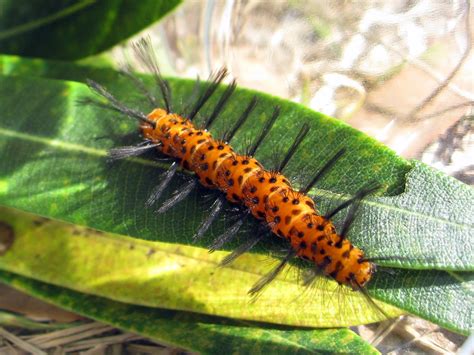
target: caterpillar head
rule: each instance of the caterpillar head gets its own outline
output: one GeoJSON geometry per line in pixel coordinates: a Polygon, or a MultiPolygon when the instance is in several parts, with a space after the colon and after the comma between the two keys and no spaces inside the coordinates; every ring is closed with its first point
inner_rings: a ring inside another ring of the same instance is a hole
{"type": "Polygon", "coordinates": [[[161,119],[167,116],[167,112],[165,110],[161,109],[157,108],[159,109],[155,109],[146,117],[151,121],[155,123],[154,127],[151,123],[145,122],[144,121],[141,125],[142,133],[144,137],[145,138],[153,141],[157,139],[158,137],[158,133],[162,128],[163,127],[158,127],[159,122],[160,124],[161,119]]]}
{"type": "Polygon", "coordinates": [[[349,274],[347,278],[348,284],[353,290],[359,290],[365,286],[369,282],[373,275],[376,270],[376,265],[372,262],[365,260],[362,256],[356,261],[358,262],[352,264],[352,270],[349,274]]]}

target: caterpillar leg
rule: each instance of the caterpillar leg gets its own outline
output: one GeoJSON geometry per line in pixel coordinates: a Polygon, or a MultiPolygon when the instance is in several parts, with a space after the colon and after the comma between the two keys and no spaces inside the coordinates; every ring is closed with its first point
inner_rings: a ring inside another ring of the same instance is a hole
{"type": "Polygon", "coordinates": [[[168,186],[175,174],[177,170],[179,165],[177,162],[173,162],[168,170],[163,174],[163,178],[159,185],[158,185],[154,188],[146,202],[146,206],[151,206],[155,204],[159,199],[164,191],[168,186]]]}
{"type": "Polygon", "coordinates": [[[197,186],[197,180],[192,180],[186,184],[181,188],[179,190],[175,191],[172,197],[165,201],[162,205],[156,212],[159,213],[163,213],[167,211],[168,210],[187,197],[197,186]]]}
{"type": "Polygon", "coordinates": [[[219,198],[215,200],[211,207],[211,212],[210,210],[209,214],[206,219],[202,222],[193,238],[195,241],[200,239],[205,233],[220,214],[223,210],[225,198],[221,195],[219,198]]]}
{"type": "Polygon", "coordinates": [[[251,296],[255,299],[258,295],[270,282],[274,280],[277,275],[284,269],[287,264],[292,258],[296,256],[296,250],[290,249],[287,254],[274,269],[257,281],[254,285],[248,292],[251,296]]]}

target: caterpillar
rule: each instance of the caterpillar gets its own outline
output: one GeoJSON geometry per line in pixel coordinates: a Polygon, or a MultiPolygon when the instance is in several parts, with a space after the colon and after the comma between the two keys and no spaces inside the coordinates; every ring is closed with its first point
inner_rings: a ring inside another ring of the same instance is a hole
{"type": "Polygon", "coordinates": [[[106,99],[106,103],[90,98],[83,102],[119,112],[140,121],[140,132],[145,141],[138,145],[112,149],[109,158],[115,160],[139,155],[154,149],[173,162],[147,201],[148,206],[154,206],[180,167],[193,173],[195,177],[163,203],[157,212],[163,213],[185,198],[199,184],[206,188],[220,192],[207,217],[202,223],[194,236],[195,240],[201,238],[224,209],[225,200],[240,207],[242,218],[214,241],[210,249],[215,250],[221,247],[236,235],[245,218],[251,216],[260,222],[259,228],[249,240],[226,257],[221,264],[225,265],[253,247],[269,234],[286,240],[288,247],[286,254],[277,266],[255,284],[248,292],[255,296],[280,273],[291,259],[297,257],[310,263],[312,269],[320,271],[340,284],[366,293],[365,288],[376,270],[375,261],[366,257],[361,249],[355,246],[346,238],[361,200],[378,189],[378,184],[371,183],[334,209],[322,215],[318,212],[315,202],[307,194],[345,153],[344,148],[337,152],[304,187],[296,190],[282,172],[311,128],[304,123],[293,143],[275,169],[266,169],[254,156],[280,114],[280,108],[276,107],[253,142],[242,155],[232,148],[231,141],[238,130],[251,115],[257,104],[255,96],[246,106],[237,121],[219,138],[214,138],[209,129],[228,102],[236,88],[235,80],[225,89],[210,115],[199,126],[192,121],[229,73],[223,68],[211,75],[208,82],[186,114],[179,114],[173,111],[169,84],[162,76],[154,53],[149,40],[143,39],[133,45],[140,62],[151,71],[162,94],[163,106],[159,107],[158,101],[145,87],[141,80],[133,75],[130,67],[126,66],[122,71],[148,99],[155,109],[148,114],[129,108],[119,101],[103,86],[92,80],[88,80],[88,85],[96,94],[106,99]],[[332,217],[347,207],[349,210],[340,232],[336,230],[332,217]]]}

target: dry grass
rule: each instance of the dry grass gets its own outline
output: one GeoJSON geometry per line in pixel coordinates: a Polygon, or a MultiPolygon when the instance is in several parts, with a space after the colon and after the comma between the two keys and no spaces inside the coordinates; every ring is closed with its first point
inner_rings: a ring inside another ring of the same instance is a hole
{"type": "Polygon", "coordinates": [[[27,354],[52,354],[56,355],[65,354],[154,354],[160,355],[171,354],[181,354],[186,352],[181,349],[173,348],[159,344],[154,341],[132,333],[122,331],[113,327],[98,322],[90,321],[86,321],[82,324],[61,330],[47,331],[42,330],[36,331],[18,328],[0,328],[0,354],[8,355],[27,354]]]}

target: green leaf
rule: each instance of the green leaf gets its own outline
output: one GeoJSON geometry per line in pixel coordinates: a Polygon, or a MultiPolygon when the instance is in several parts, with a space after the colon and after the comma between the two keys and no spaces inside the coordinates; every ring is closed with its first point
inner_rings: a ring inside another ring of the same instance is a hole
{"type": "MultiPolygon", "coordinates": [[[[235,146],[241,150],[247,138],[255,134],[275,103],[282,106],[282,115],[259,152],[258,158],[267,166],[275,155],[275,149],[282,151],[289,146],[303,120],[311,122],[314,127],[285,172],[297,183],[305,181],[343,145],[350,153],[339,162],[314,192],[322,213],[374,179],[384,184],[387,191],[383,197],[375,197],[364,200],[362,210],[351,231],[350,239],[371,257],[396,256],[395,260],[379,263],[400,267],[390,274],[380,270],[368,288],[372,295],[455,330],[465,332],[473,326],[469,273],[472,269],[473,194],[472,189],[419,163],[407,162],[379,143],[342,123],[292,103],[259,93],[260,106],[253,119],[245,125],[236,138],[235,146]],[[406,192],[393,196],[404,190],[407,172],[406,192]]],[[[182,245],[192,245],[192,236],[212,201],[201,202],[203,192],[194,193],[182,204],[164,215],[156,216],[152,211],[143,209],[144,202],[167,164],[134,159],[111,165],[105,163],[106,149],[125,143],[122,134],[136,132],[136,123],[113,114],[75,105],[75,99],[88,93],[83,85],[74,82],[54,81],[41,79],[4,77],[0,85],[0,104],[8,109],[2,118],[0,132],[2,148],[2,178],[0,182],[0,203],[6,205],[106,231],[138,238],[182,245]],[[28,104],[20,104],[21,98],[27,98],[28,104]]],[[[90,77],[104,84],[133,107],[147,112],[144,102],[125,80],[110,70],[73,66],[64,64],[3,58],[2,71],[11,75],[37,75],[57,79],[63,78],[80,82],[90,77]]],[[[216,126],[217,133],[240,114],[243,105],[255,92],[240,89],[216,126]]],[[[176,102],[184,102],[192,90],[193,81],[171,79],[176,102]]],[[[252,255],[268,254],[268,249],[282,247],[268,242],[252,255]]],[[[225,220],[213,228],[211,235],[218,235],[229,221],[225,220]]],[[[177,178],[169,193],[184,181],[177,178]]],[[[210,234],[199,246],[206,246],[212,238],[210,234]]],[[[227,287],[231,288],[240,282],[233,278],[227,287]]],[[[210,104],[203,112],[203,116],[213,108],[210,104]]],[[[242,232],[240,242],[247,236],[242,232]]]]}
{"type": "Polygon", "coordinates": [[[4,0],[0,2],[0,53],[17,54],[26,56],[74,60],[96,54],[109,48],[138,32],[161,18],[176,7],[182,1],[178,0],[109,0],[105,1],[89,0],[60,0],[26,1],[4,0]]]}
{"type": "MultiPolygon", "coordinates": [[[[261,257],[250,255],[241,258],[229,268],[218,268],[219,261],[228,253],[219,251],[210,255],[206,249],[170,243],[159,243],[95,231],[67,223],[50,220],[20,211],[0,207],[0,225],[13,231],[14,241],[11,247],[0,259],[0,268],[4,270],[49,283],[131,304],[182,310],[250,320],[314,327],[342,326],[377,321],[381,316],[374,308],[367,305],[361,294],[349,291],[337,298],[332,297],[337,284],[324,283],[308,297],[300,297],[304,290],[298,286],[295,274],[280,277],[259,297],[257,302],[251,302],[245,291],[261,277],[267,268],[261,262],[261,257]]],[[[387,308],[387,312],[398,315],[400,311],[387,308]]]]}
{"type": "Polygon", "coordinates": [[[235,353],[236,349],[241,353],[263,354],[274,353],[311,354],[344,353],[377,354],[379,353],[350,330],[346,329],[293,329],[244,321],[236,321],[188,313],[128,305],[98,297],[84,294],[38,282],[6,272],[0,272],[0,280],[34,296],[59,306],[95,319],[157,340],[163,343],[185,348],[205,354],[212,354],[235,353]]]}

